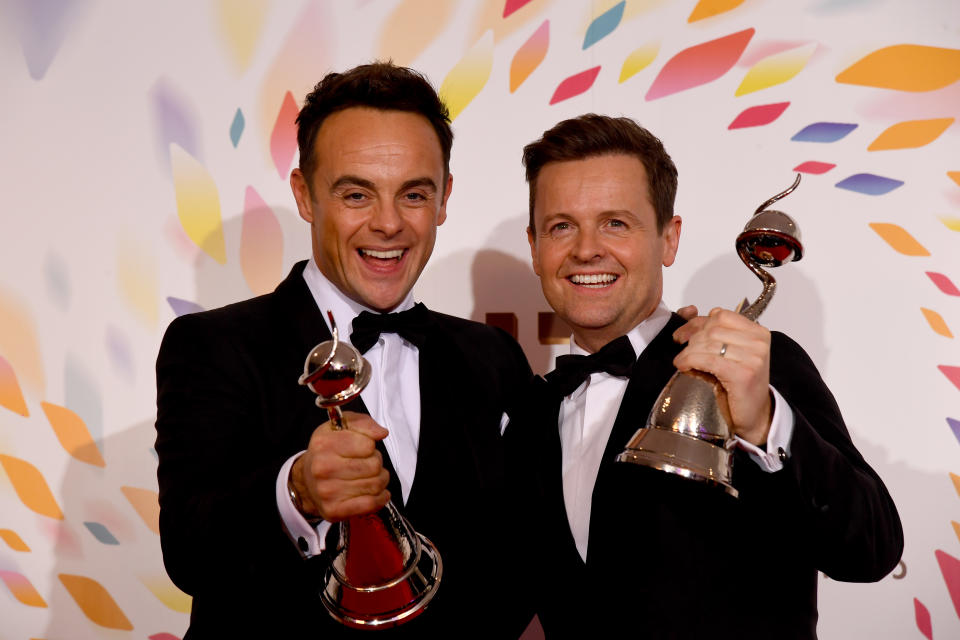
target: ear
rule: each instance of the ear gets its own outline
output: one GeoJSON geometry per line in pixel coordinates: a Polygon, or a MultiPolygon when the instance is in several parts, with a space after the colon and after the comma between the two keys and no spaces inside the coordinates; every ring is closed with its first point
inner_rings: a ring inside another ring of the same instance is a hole
{"type": "Polygon", "coordinates": [[[678,249],[682,223],[682,219],[678,216],[673,216],[664,227],[662,234],[664,240],[662,262],[663,266],[668,267],[672,265],[675,259],[678,249]]]}
{"type": "Polygon", "coordinates": [[[294,168],[290,177],[290,184],[297,206],[300,217],[309,223],[312,223],[314,218],[312,210],[312,199],[306,179],[300,168],[294,168]]]}
{"type": "Polygon", "coordinates": [[[531,257],[533,270],[538,277],[541,275],[537,252],[537,246],[535,233],[532,227],[528,226],[526,230],[528,242],[531,250],[531,257]]]}
{"type": "Polygon", "coordinates": [[[452,173],[447,178],[447,179],[443,195],[443,199],[438,215],[437,222],[437,226],[442,225],[446,219],[446,208],[448,200],[452,191],[453,179],[452,173]]]}

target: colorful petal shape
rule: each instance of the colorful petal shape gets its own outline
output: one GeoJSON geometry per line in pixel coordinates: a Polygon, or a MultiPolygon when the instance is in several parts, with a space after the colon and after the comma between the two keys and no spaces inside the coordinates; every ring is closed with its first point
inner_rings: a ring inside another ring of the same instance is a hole
{"type": "Polygon", "coordinates": [[[959,187],[960,185],[960,171],[948,171],[947,176],[951,178],[959,187]]]}
{"type": "Polygon", "coordinates": [[[736,97],[787,82],[798,74],[805,67],[817,48],[816,42],[802,47],[772,55],[760,61],[750,68],[735,93],[736,97]]]}
{"type": "Polygon", "coordinates": [[[151,490],[126,486],[122,486],[121,491],[150,530],[159,535],[159,514],[160,510],[157,492],[151,490]]]}
{"type": "Polygon", "coordinates": [[[113,629],[132,630],[133,626],[129,620],[106,589],[98,582],[85,576],[66,574],[59,574],[58,577],[71,596],[83,612],[91,621],[100,626],[113,629]]]}
{"type": "Polygon", "coordinates": [[[915,618],[918,629],[928,640],[933,640],[931,620],[930,614],[925,605],[923,605],[919,599],[914,598],[915,618]]]}
{"type": "Polygon", "coordinates": [[[960,420],[956,420],[949,417],[946,418],[948,425],[956,438],[960,443],[960,420]]]}
{"type": "Polygon", "coordinates": [[[531,36],[518,50],[511,61],[510,74],[510,92],[513,93],[545,59],[549,45],[549,20],[545,20],[531,36]]]}
{"type": "Polygon", "coordinates": [[[159,573],[146,576],[138,576],[141,581],[159,601],[172,610],[177,612],[189,614],[191,610],[192,602],[192,598],[178,589],[165,574],[159,573]]]}
{"type": "Polygon", "coordinates": [[[30,76],[34,80],[42,80],[68,34],[72,33],[78,19],[82,17],[81,2],[56,2],[52,3],[34,2],[28,0],[17,3],[19,11],[14,12],[9,5],[5,8],[5,20],[16,24],[20,45],[30,76]],[[11,14],[18,14],[12,18],[11,14]]]}
{"type": "Polygon", "coordinates": [[[549,103],[551,105],[581,94],[587,91],[594,83],[602,66],[597,66],[579,73],[572,75],[561,82],[556,89],[549,103]]]}
{"type": "Polygon", "coordinates": [[[194,302],[170,296],[168,296],[167,301],[171,308],[178,317],[185,314],[201,312],[205,309],[198,304],[194,302]]]}
{"type": "Polygon", "coordinates": [[[181,640],[179,637],[169,633],[161,632],[162,633],[153,634],[148,636],[148,640],[181,640]]]}
{"type": "Polygon", "coordinates": [[[796,166],[793,170],[795,172],[805,173],[817,175],[823,174],[834,168],[835,164],[816,161],[806,161],[796,166]]]}
{"type": "Polygon", "coordinates": [[[291,92],[286,91],[284,98],[270,137],[270,146],[272,159],[281,179],[288,180],[293,159],[298,148],[296,119],[299,113],[299,109],[291,92]]]}
{"type": "Polygon", "coordinates": [[[586,31],[582,47],[585,50],[614,31],[620,23],[623,17],[626,0],[623,0],[618,3],[593,20],[586,31]]]}
{"type": "Polygon", "coordinates": [[[909,256],[930,256],[929,251],[923,246],[908,232],[900,226],[892,223],[870,223],[869,226],[897,252],[909,256]]]}
{"type": "Polygon", "coordinates": [[[154,121],[157,156],[162,166],[166,166],[170,159],[170,148],[173,143],[187,151],[191,156],[199,158],[201,156],[199,127],[195,113],[189,102],[173,84],[165,78],[161,77],[150,90],[154,121]]]}
{"type": "Polygon", "coordinates": [[[937,272],[932,272],[928,271],[926,274],[940,290],[942,293],[953,296],[960,296],[960,288],[957,287],[948,276],[937,272]]]}
{"type": "Polygon", "coordinates": [[[744,0],[700,0],[693,10],[688,18],[688,23],[692,23],[701,20],[729,11],[743,4],[744,0]]]}
{"type": "Polygon", "coordinates": [[[651,64],[659,52],[659,44],[649,44],[632,51],[625,60],[622,66],[618,82],[622,83],[651,64]]]}
{"type": "Polygon", "coordinates": [[[117,258],[117,285],[122,299],[131,309],[149,328],[156,327],[159,317],[159,297],[155,262],[150,250],[136,239],[129,237],[118,239],[117,258]]]}
{"type": "Polygon", "coordinates": [[[960,367],[956,366],[938,365],[938,369],[960,390],[960,367]]]}
{"type": "Polygon", "coordinates": [[[505,0],[503,12],[502,17],[506,18],[530,2],[532,0],[505,0]]]}
{"type": "Polygon", "coordinates": [[[767,125],[779,118],[790,104],[790,102],[776,103],[751,107],[740,113],[728,127],[729,130],[767,125]]]}
{"type": "Polygon", "coordinates": [[[931,91],[945,87],[960,79],[960,50],[919,45],[901,44],[883,48],[869,54],[836,76],[836,81],[840,83],[916,92],[931,91]]]}
{"type": "Polygon", "coordinates": [[[276,216],[272,210],[252,187],[248,186],[246,190],[241,232],[240,260],[242,272],[249,287],[255,295],[265,294],[273,290],[283,277],[283,233],[276,216]]]}
{"type": "Polygon", "coordinates": [[[29,552],[30,550],[29,546],[23,541],[17,533],[10,529],[0,529],[0,537],[12,550],[20,552],[29,552]]]}
{"type": "Polygon", "coordinates": [[[835,142],[845,137],[852,131],[857,128],[858,124],[823,122],[818,122],[806,126],[793,136],[790,140],[797,141],[807,142],[830,143],[835,142]]]}
{"type": "Polygon", "coordinates": [[[61,445],[69,454],[78,460],[96,466],[105,467],[105,463],[83,420],[75,413],[67,408],[42,401],[41,406],[51,426],[61,445]]]}
{"type": "Polygon", "coordinates": [[[87,521],[83,523],[99,542],[109,545],[119,545],[119,542],[113,535],[106,526],[100,523],[91,521],[87,521]]]}
{"type": "Polygon", "coordinates": [[[270,0],[247,0],[238,3],[233,0],[217,0],[217,12],[231,57],[239,70],[245,70],[249,65],[258,40],[262,32],[270,0]]]}
{"type": "Polygon", "coordinates": [[[6,455],[0,454],[0,464],[6,472],[17,495],[26,507],[37,513],[54,519],[63,520],[64,516],[46,481],[40,471],[33,465],[21,459],[6,455]]]}
{"type": "Polygon", "coordinates": [[[378,59],[392,59],[396,65],[411,66],[427,47],[431,45],[445,30],[456,13],[457,0],[404,0],[398,4],[384,21],[380,37],[378,59]]]}
{"type": "Polygon", "coordinates": [[[226,264],[226,254],[219,198],[216,185],[208,172],[194,157],[174,143],[170,148],[170,152],[178,214],[183,229],[195,244],[212,258],[221,264],[226,264]]]}
{"type": "Polygon", "coordinates": [[[450,71],[444,79],[439,91],[441,97],[449,109],[451,121],[455,120],[466,107],[480,92],[486,84],[490,76],[493,63],[494,35],[492,30],[488,30],[450,71]]]}
{"type": "Polygon", "coordinates": [[[922,312],[929,325],[934,332],[945,337],[952,338],[954,337],[948,326],[942,316],[935,311],[921,307],[922,312]]]}
{"type": "Polygon", "coordinates": [[[756,31],[752,28],[694,46],[677,53],[663,67],[646,95],[648,101],[660,98],[713,81],[724,75],[738,60],[756,31]]]}
{"type": "Polygon", "coordinates": [[[44,397],[46,380],[34,321],[28,308],[19,297],[10,296],[0,287],[0,353],[15,370],[19,381],[27,395],[32,393],[39,397],[44,397]]]}
{"type": "Polygon", "coordinates": [[[6,359],[0,356],[0,405],[22,416],[29,417],[29,412],[14,370],[6,359]]]}
{"type": "Polygon", "coordinates": [[[936,140],[955,120],[953,117],[900,122],[888,128],[875,139],[868,147],[869,151],[915,148],[922,147],[936,140]]]}
{"type": "Polygon", "coordinates": [[[239,107],[236,112],[230,127],[229,132],[231,142],[235,148],[237,147],[245,126],[245,118],[241,109],[239,107]]]}
{"type": "Polygon", "coordinates": [[[948,473],[954,485],[954,488],[960,497],[960,476],[952,473],[948,473]]]}
{"type": "Polygon", "coordinates": [[[960,615],[960,560],[949,554],[941,550],[936,550],[935,554],[957,614],[960,615]]]}
{"type": "Polygon", "coordinates": [[[0,570],[0,580],[2,580],[15,598],[24,605],[36,607],[46,608],[47,604],[41,596],[26,577],[17,572],[6,570],[0,570]]]}
{"type": "Polygon", "coordinates": [[[852,175],[837,183],[835,187],[869,195],[883,195],[898,188],[905,183],[902,181],[867,173],[860,173],[852,175]]]}
{"type": "Polygon", "coordinates": [[[946,227],[952,231],[960,232],[960,218],[951,216],[940,216],[939,218],[946,227]]]}

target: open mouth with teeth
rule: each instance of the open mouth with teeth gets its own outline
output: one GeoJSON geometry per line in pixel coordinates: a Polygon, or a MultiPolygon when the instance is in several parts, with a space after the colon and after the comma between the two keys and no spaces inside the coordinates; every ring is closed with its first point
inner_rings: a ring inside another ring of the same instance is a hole
{"type": "Polygon", "coordinates": [[[607,273],[601,274],[575,274],[568,277],[568,280],[575,285],[591,288],[602,288],[610,285],[618,279],[618,275],[607,273]]]}
{"type": "Polygon", "coordinates": [[[399,262],[405,254],[405,249],[380,250],[366,249],[358,249],[359,255],[365,260],[376,263],[388,263],[399,262]]]}

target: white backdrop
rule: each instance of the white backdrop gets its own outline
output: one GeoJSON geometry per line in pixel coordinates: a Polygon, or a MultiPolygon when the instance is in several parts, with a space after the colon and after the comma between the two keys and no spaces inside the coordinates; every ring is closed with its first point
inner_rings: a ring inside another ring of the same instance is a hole
{"type": "MultiPolygon", "coordinates": [[[[0,186],[0,582],[0,638],[179,638],[186,628],[190,603],[164,576],[156,531],[153,361],[165,327],[177,313],[224,304],[268,290],[309,250],[307,227],[297,216],[286,178],[296,160],[292,118],[309,87],[327,72],[386,57],[421,70],[440,88],[455,112],[450,214],[415,294],[435,309],[484,321],[487,313],[515,313],[519,339],[537,372],[549,370],[557,347],[540,343],[536,314],[548,310],[531,270],[524,232],[527,196],[520,163],[520,148],[558,120],[590,111],[634,117],[661,137],[681,170],[677,212],[685,219],[678,262],[666,272],[666,301],[673,308],[693,302],[704,310],[759,293],[759,284],[736,259],[732,242],[753,209],[803,172],[803,185],[780,206],[798,220],[807,251],[802,261],[777,271],[781,289],[762,321],[804,343],[838,398],[857,446],[886,481],[903,517],[907,545],[900,568],[876,585],[849,585],[821,579],[821,638],[960,638],[960,371],[960,124],[960,4],[952,0],[773,0],[479,1],[433,0],[126,2],[95,0],[5,0],[0,15],[0,186]],[[752,107],[767,107],[768,118],[730,127],[752,107]]],[[[756,559],[767,570],[776,571],[776,559],[756,559]]]]}

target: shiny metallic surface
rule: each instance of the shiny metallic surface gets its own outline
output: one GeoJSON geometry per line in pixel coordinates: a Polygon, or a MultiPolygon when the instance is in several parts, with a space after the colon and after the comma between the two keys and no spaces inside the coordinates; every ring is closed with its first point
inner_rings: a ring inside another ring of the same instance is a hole
{"type": "MultiPolygon", "coordinates": [[[[381,510],[339,522],[339,541],[324,575],[324,587],[320,594],[321,601],[331,616],[346,626],[364,629],[394,627],[412,619],[422,612],[436,593],[442,574],[442,561],[436,546],[417,532],[389,501],[381,510]]],[[[348,428],[339,406],[357,396],[370,380],[371,366],[353,346],[339,340],[339,333],[332,315],[328,313],[333,338],[314,347],[308,355],[299,382],[317,394],[316,404],[326,409],[334,430],[348,428]]]]}
{"type": "MultiPolygon", "coordinates": [[[[636,431],[617,461],[647,466],[717,487],[736,498],[739,492],[731,485],[733,458],[731,451],[735,443],[728,402],[724,388],[712,374],[698,371],[676,372],[657,398],[644,426],[636,431]]],[[[755,321],[771,301],[776,289],[776,281],[763,267],[775,267],[801,259],[803,252],[799,228],[791,217],[781,211],[767,210],[768,206],[795,190],[801,179],[799,173],[791,187],[764,202],[747,223],[736,241],[737,254],[762,282],[763,289],[759,297],[750,305],[746,299],[737,307],[737,312],[755,321]]],[[[725,343],[720,352],[721,358],[727,353],[725,343]]]]}

